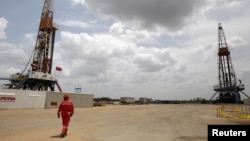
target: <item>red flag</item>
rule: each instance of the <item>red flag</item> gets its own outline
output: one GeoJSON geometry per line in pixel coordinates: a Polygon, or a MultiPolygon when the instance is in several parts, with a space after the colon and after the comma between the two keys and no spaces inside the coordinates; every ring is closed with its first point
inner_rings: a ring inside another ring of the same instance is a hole
{"type": "Polygon", "coordinates": [[[60,67],[56,67],[57,72],[58,71],[62,71],[62,68],[60,67]]]}

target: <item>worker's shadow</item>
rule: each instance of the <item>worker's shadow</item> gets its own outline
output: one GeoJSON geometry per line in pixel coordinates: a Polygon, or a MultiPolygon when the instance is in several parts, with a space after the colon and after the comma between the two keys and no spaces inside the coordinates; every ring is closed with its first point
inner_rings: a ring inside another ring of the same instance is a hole
{"type": "Polygon", "coordinates": [[[61,136],[59,135],[53,135],[55,136],[51,136],[51,138],[61,138],[61,136]]]}

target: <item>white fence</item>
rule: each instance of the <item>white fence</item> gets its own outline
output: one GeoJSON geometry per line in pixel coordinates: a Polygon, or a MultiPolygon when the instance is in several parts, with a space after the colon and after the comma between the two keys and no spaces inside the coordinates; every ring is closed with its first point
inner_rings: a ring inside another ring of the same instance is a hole
{"type": "MultiPolygon", "coordinates": [[[[25,90],[5,89],[0,89],[0,109],[8,109],[29,108],[57,108],[62,100],[63,100],[63,97],[64,93],[58,92],[35,91],[25,90]]],[[[67,93],[70,95],[70,99],[74,102],[74,106],[77,107],[93,107],[93,95],[91,94],[83,94],[67,93]]]]}

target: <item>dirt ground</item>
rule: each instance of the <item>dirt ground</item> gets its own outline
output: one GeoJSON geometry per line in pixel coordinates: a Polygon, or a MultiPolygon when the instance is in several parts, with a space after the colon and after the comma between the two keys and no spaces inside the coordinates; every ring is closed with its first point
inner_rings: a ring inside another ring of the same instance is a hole
{"type": "Polygon", "coordinates": [[[57,109],[16,109],[0,110],[0,141],[48,141],[65,140],[76,141],[154,141],[207,141],[207,128],[208,124],[250,124],[250,119],[218,118],[216,109],[220,107],[220,105],[206,104],[172,104],[158,105],[150,104],[148,105],[110,105],[102,107],[84,108],[75,108],[75,114],[71,119],[68,134],[65,138],[60,138],[59,135],[62,127],[61,120],[57,118],[57,109]]]}

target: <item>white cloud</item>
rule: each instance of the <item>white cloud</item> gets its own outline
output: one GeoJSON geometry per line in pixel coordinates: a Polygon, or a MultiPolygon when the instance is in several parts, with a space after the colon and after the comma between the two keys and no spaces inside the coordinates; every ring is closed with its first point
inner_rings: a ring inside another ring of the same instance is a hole
{"type": "Polygon", "coordinates": [[[228,43],[230,46],[229,47],[233,49],[239,47],[241,47],[249,43],[241,37],[239,36],[234,36],[228,39],[228,43]]]}
{"type": "Polygon", "coordinates": [[[241,5],[242,1],[243,0],[215,0],[217,1],[212,1],[214,2],[216,6],[221,6],[230,7],[234,7],[240,5],[241,5]]]}
{"type": "Polygon", "coordinates": [[[79,3],[84,5],[85,3],[85,1],[83,0],[71,0],[75,6],[76,5],[79,4],[79,3]]]}
{"type": "Polygon", "coordinates": [[[4,18],[0,18],[0,39],[5,39],[6,37],[5,28],[7,27],[8,23],[8,21],[4,18]]]}
{"type": "Polygon", "coordinates": [[[150,48],[144,48],[140,47],[142,48],[138,48],[138,55],[134,57],[134,59],[133,61],[138,68],[141,69],[142,72],[157,72],[161,70],[162,69],[170,67],[174,67],[177,60],[174,59],[171,55],[171,54],[168,49],[150,48]]]}
{"type": "MultiPolygon", "coordinates": [[[[168,49],[152,48],[140,47],[132,42],[128,42],[119,36],[115,36],[108,34],[97,34],[91,35],[84,33],[79,34],[67,32],[61,32],[61,38],[60,42],[56,44],[56,48],[60,51],[55,53],[55,57],[62,55],[62,60],[68,60],[61,62],[56,62],[60,59],[55,58],[55,64],[61,64],[62,68],[68,70],[67,73],[62,76],[65,80],[68,77],[78,80],[92,88],[98,85],[98,90],[106,86],[113,87],[111,88],[131,89],[131,92],[141,85],[149,86],[147,83],[157,82],[156,86],[160,82],[164,83],[165,79],[168,79],[169,75],[168,72],[177,73],[185,71],[185,69],[181,70],[185,66],[178,66],[181,65],[185,65],[177,61],[175,57],[170,52],[168,49]]],[[[108,87],[106,91],[111,90],[108,87]]],[[[101,90],[105,93],[105,90],[101,90]]]]}
{"type": "Polygon", "coordinates": [[[89,24],[85,22],[74,20],[64,20],[66,21],[57,20],[57,22],[56,22],[58,25],[72,27],[85,28],[89,27],[89,24]]]}

